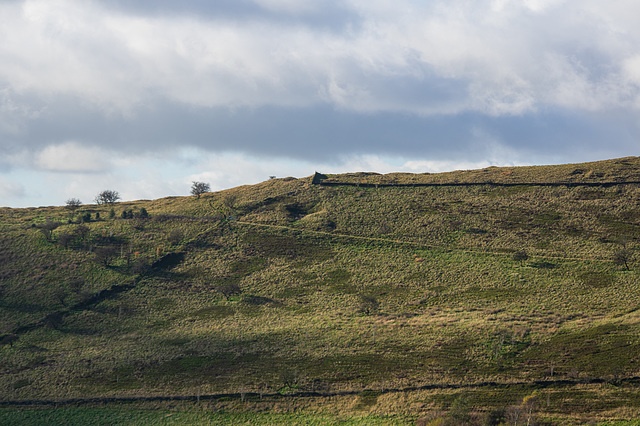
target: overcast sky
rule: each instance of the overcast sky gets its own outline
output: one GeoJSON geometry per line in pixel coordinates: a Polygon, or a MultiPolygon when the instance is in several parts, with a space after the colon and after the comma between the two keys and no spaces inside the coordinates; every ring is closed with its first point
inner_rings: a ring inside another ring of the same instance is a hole
{"type": "Polygon", "coordinates": [[[118,190],[125,200],[188,194],[192,180],[209,182],[214,190],[263,181],[271,175],[305,177],[315,172],[394,171],[429,172],[508,165],[551,164],[588,161],[636,155],[640,146],[640,6],[639,0],[215,0],[0,0],[0,206],[63,205],[71,196],[89,204],[102,189],[118,190]]]}

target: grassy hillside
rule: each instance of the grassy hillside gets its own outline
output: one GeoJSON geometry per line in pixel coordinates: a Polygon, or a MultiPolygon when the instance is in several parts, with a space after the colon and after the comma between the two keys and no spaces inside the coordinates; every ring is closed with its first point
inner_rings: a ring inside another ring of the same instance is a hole
{"type": "Polygon", "coordinates": [[[640,418],[640,265],[638,255],[640,236],[640,157],[600,162],[557,166],[488,169],[438,174],[356,174],[328,176],[322,181],[336,186],[312,185],[310,179],[283,178],[202,196],[83,206],[75,212],[62,207],[0,210],[0,398],[5,404],[0,416],[45,415],[39,411],[22,413],[8,403],[33,400],[133,404],[140,410],[157,409],[210,413],[213,423],[232,413],[256,413],[264,424],[297,409],[304,423],[358,419],[364,423],[423,422],[495,424],[533,417],[546,424],[640,418]],[[405,184],[452,184],[474,184],[462,186],[401,186],[405,184]],[[533,185],[582,182],[589,185],[533,185]]]}

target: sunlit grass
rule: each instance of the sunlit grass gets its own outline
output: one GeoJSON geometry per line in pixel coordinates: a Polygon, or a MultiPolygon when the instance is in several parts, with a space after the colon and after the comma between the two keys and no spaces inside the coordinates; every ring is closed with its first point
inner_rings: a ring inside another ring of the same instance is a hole
{"type": "MultiPolygon", "coordinates": [[[[180,197],[115,204],[115,218],[109,219],[110,206],[83,206],[78,212],[100,213],[100,219],[85,223],[89,233],[63,247],[59,239],[64,233],[76,235],[82,226],[64,208],[0,209],[0,257],[1,261],[0,336],[19,336],[0,348],[1,400],[10,400],[248,393],[271,395],[319,392],[341,399],[333,409],[341,414],[367,412],[409,415],[446,414],[454,400],[441,396],[461,385],[567,380],[575,382],[597,380],[618,385],[639,375],[640,282],[634,257],[630,272],[612,262],[614,250],[623,246],[636,255],[640,216],[635,213],[640,194],[637,184],[612,187],[469,186],[463,187],[325,187],[310,185],[308,179],[277,180],[196,197],[180,197]],[[402,405],[399,393],[385,393],[385,389],[411,389],[435,384],[443,388],[421,403],[417,395],[402,405]],[[121,219],[122,210],[138,211],[143,207],[151,214],[149,219],[121,219]],[[48,221],[61,222],[48,242],[39,227],[48,221]],[[106,265],[97,257],[100,247],[117,249],[106,265]],[[224,295],[221,286],[237,285],[241,291],[224,295]],[[378,303],[371,310],[361,307],[366,297],[378,303]],[[529,254],[524,262],[513,258],[519,249],[529,254]],[[126,292],[99,294],[126,285],[126,292]],[[354,399],[361,392],[380,392],[354,399]]],[[[636,180],[637,159],[551,168],[495,169],[444,175],[336,176],[330,179],[412,182],[481,182],[481,176],[517,183],[559,181],[636,180]]],[[[588,394],[601,418],[623,418],[613,412],[634,407],[635,397],[625,390],[608,405],[595,402],[611,397],[595,388],[588,394]]],[[[509,392],[498,388],[491,398],[477,400],[477,414],[519,403],[509,392]]],[[[538,408],[547,415],[572,416],[551,401],[538,408]]],[[[283,402],[322,412],[321,403],[283,402]]]]}

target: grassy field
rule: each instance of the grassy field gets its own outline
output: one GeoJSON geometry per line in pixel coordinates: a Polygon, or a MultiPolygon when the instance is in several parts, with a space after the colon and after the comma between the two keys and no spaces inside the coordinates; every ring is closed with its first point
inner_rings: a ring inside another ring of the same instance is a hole
{"type": "Polygon", "coordinates": [[[228,424],[244,422],[318,424],[349,422],[367,424],[501,424],[564,424],[631,421],[640,417],[640,275],[638,271],[638,243],[640,236],[640,158],[628,158],[595,163],[413,175],[356,174],[325,177],[334,186],[312,185],[310,179],[285,178],[196,197],[180,197],[102,205],[85,205],[74,211],[61,207],[18,209],[0,208],[0,402],[0,422],[39,424],[46,418],[90,419],[108,415],[110,423],[166,422],[228,424]],[[402,186],[402,184],[473,183],[465,186],[402,186]],[[27,408],[58,404],[58,409],[27,408]]]}

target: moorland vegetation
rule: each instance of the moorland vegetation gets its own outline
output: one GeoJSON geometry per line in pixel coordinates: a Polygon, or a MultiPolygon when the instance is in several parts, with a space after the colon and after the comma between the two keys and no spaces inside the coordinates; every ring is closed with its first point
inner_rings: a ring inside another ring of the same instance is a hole
{"type": "Polygon", "coordinates": [[[640,158],[632,157],[599,162],[556,166],[497,168],[436,174],[354,174],[278,179],[213,193],[197,191],[194,196],[84,205],[74,202],[66,206],[0,210],[0,418],[8,422],[49,421],[57,416],[85,420],[100,411],[117,423],[155,423],[158,418],[179,423],[240,422],[320,424],[341,421],[368,424],[549,424],[628,421],[640,416],[640,158]]]}

